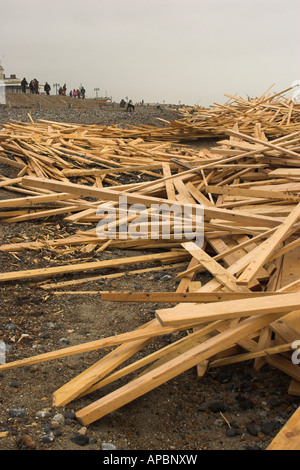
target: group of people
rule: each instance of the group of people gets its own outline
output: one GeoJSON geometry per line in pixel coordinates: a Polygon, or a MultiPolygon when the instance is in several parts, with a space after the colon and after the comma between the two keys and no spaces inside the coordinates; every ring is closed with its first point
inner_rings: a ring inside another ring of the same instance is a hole
{"type": "MultiPolygon", "coordinates": [[[[30,81],[28,85],[28,83],[25,77],[24,77],[21,82],[21,88],[23,93],[27,93],[26,92],[27,87],[29,87],[29,92],[32,94],[39,94],[39,81],[35,78],[30,81]]],[[[48,96],[50,93],[51,88],[47,81],[44,86],[44,90],[48,96]]]]}
{"type": "MultiPolygon", "coordinates": [[[[39,83],[37,79],[36,78],[32,80],[28,83],[25,76],[21,82],[21,88],[23,93],[26,93],[27,87],[29,87],[29,92],[32,94],[39,94],[39,83]]],[[[71,97],[75,97],[83,99],[85,99],[86,90],[85,90],[83,86],[79,89],[74,89],[70,91],[69,96],[71,97]]],[[[66,96],[67,92],[67,87],[65,83],[62,88],[61,86],[58,91],[59,95],[66,96]]],[[[51,88],[48,82],[46,82],[44,86],[44,92],[48,95],[50,95],[51,88]]]]}
{"type": "Polygon", "coordinates": [[[83,86],[79,89],[74,89],[70,91],[69,96],[74,98],[85,99],[85,95],[86,91],[83,86]]]}
{"type": "Polygon", "coordinates": [[[39,94],[39,83],[37,79],[35,78],[31,80],[29,84],[28,83],[25,76],[21,82],[21,88],[23,93],[26,93],[26,89],[29,85],[29,90],[31,94],[39,94]]]}
{"type": "Polygon", "coordinates": [[[58,91],[59,95],[66,96],[66,92],[67,88],[65,83],[62,88],[61,86],[58,91]]]}
{"type": "MultiPolygon", "coordinates": [[[[129,100],[129,102],[127,104],[127,112],[131,112],[134,111],[135,107],[132,101],[133,100],[129,100]]],[[[126,102],[123,98],[120,103],[120,107],[123,108],[126,106],[126,102]]]]}

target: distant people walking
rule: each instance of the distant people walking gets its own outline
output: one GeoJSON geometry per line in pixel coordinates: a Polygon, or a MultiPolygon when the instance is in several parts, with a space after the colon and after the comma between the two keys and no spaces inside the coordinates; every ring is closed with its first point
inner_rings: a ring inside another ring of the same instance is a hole
{"type": "Polygon", "coordinates": [[[127,111],[130,112],[134,111],[135,108],[131,99],[128,103],[127,107],[127,111]]]}
{"type": "Polygon", "coordinates": [[[51,88],[50,86],[47,81],[44,86],[44,90],[48,96],[50,93],[51,88]]]}
{"type": "Polygon", "coordinates": [[[80,91],[81,90],[77,89],[77,96],[80,100],[80,91]]]}
{"type": "Polygon", "coordinates": [[[22,81],[21,80],[21,84],[22,92],[25,93],[26,93],[26,88],[28,85],[28,83],[25,77],[24,77],[22,81]]]}
{"type": "Polygon", "coordinates": [[[120,107],[123,108],[125,107],[126,103],[126,102],[123,98],[120,103],[120,107]]]}
{"type": "Polygon", "coordinates": [[[81,86],[81,91],[80,89],[82,99],[85,99],[85,95],[86,91],[83,86],[82,88],[81,86]]]}
{"type": "Polygon", "coordinates": [[[63,91],[63,95],[67,95],[66,94],[67,89],[66,84],[64,84],[62,89],[63,91]]]}
{"type": "Polygon", "coordinates": [[[74,88],[73,90],[73,98],[76,98],[77,96],[77,92],[74,88]]]}

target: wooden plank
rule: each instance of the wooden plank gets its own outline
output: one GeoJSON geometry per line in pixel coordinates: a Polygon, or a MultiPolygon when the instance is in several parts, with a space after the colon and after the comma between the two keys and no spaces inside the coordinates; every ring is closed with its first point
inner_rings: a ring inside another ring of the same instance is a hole
{"type": "Polygon", "coordinates": [[[9,179],[11,178],[5,178],[5,180],[0,182],[0,188],[7,186],[21,183],[23,178],[21,177],[17,177],[19,178],[15,178],[9,179]]]}
{"type": "Polygon", "coordinates": [[[48,202],[54,202],[67,199],[71,199],[71,194],[67,193],[58,193],[53,194],[39,196],[36,196],[20,198],[8,199],[0,201],[0,208],[20,207],[29,205],[30,206],[37,204],[48,202]]]}
{"type": "MultiPolygon", "coordinates": [[[[179,292],[114,292],[92,291],[83,291],[79,294],[90,294],[92,293],[101,295],[103,301],[122,302],[152,302],[157,303],[161,302],[166,303],[183,303],[196,302],[205,303],[216,302],[240,299],[258,297],[263,298],[271,294],[267,292],[220,292],[216,293],[196,292],[192,291],[183,293],[179,292]]],[[[275,292],[274,296],[281,295],[275,292]]]]}
{"type": "Polygon", "coordinates": [[[300,178],[300,169],[298,168],[277,168],[277,169],[270,172],[269,175],[271,177],[281,177],[286,178],[286,177],[295,179],[296,178],[300,178]]]}
{"type": "Polygon", "coordinates": [[[168,252],[170,253],[164,253],[132,257],[109,260],[99,261],[88,263],[82,263],[70,265],[65,265],[54,267],[13,272],[3,273],[0,274],[0,282],[13,281],[17,280],[44,277],[48,277],[61,274],[72,273],[101,269],[111,267],[130,265],[142,262],[169,260],[174,259],[178,260],[186,258],[185,253],[168,252]]]}
{"type": "Polygon", "coordinates": [[[183,263],[175,263],[173,264],[167,265],[141,269],[117,273],[97,276],[87,277],[80,279],[73,280],[41,285],[41,288],[45,290],[49,290],[57,288],[66,287],[71,285],[75,285],[107,279],[114,279],[122,277],[126,275],[130,275],[141,274],[151,272],[156,272],[176,269],[182,267],[183,263]]]}
{"type": "MultiPolygon", "coordinates": [[[[172,181],[170,180],[166,180],[165,183],[166,187],[167,197],[169,200],[174,200],[176,199],[175,194],[175,189],[172,181]]],[[[163,173],[165,177],[168,177],[172,175],[171,172],[170,164],[166,163],[163,163],[162,165],[163,173]]]]}
{"type": "Polygon", "coordinates": [[[287,191],[277,191],[274,187],[274,191],[266,190],[236,188],[207,185],[206,187],[206,191],[215,194],[224,194],[230,196],[237,196],[253,198],[261,198],[266,199],[287,201],[298,202],[300,201],[300,196],[299,194],[287,191]]]}
{"type": "Polygon", "coordinates": [[[178,307],[170,309],[162,309],[156,311],[156,317],[163,326],[181,326],[185,324],[197,324],[203,322],[239,318],[264,314],[283,313],[287,313],[300,307],[300,297],[297,292],[292,294],[283,294],[276,296],[276,302],[273,295],[262,298],[244,299],[200,305],[194,304],[185,304],[182,308],[178,307]]]}
{"type": "MultiPolygon", "coordinates": [[[[223,358],[221,359],[217,359],[209,363],[209,368],[214,368],[223,366],[242,362],[275,354],[291,350],[292,343],[287,343],[285,344],[271,347],[267,348],[259,349],[255,352],[246,353],[230,357],[223,358]]],[[[265,327],[264,330],[267,328],[269,327],[265,327]]]]}

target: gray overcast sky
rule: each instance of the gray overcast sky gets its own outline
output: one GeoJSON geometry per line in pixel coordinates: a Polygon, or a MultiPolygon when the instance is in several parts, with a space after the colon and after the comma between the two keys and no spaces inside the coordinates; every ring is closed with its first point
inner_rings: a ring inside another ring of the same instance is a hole
{"type": "Polygon", "coordinates": [[[47,80],[52,87],[54,83],[67,84],[68,91],[83,84],[89,97],[95,97],[94,87],[99,87],[102,97],[106,93],[116,101],[126,97],[138,101],[167,103],[209,106],[216,102],[224,103],[227,99],[223,94],[228,93],[246,98],[259,96],[274,83],[271,93],[282,91],[300,78],[300,0],[0,0],[0,59],[7,76],[14,73],[20,78],[37,78],[42,85],[47,80]]]}

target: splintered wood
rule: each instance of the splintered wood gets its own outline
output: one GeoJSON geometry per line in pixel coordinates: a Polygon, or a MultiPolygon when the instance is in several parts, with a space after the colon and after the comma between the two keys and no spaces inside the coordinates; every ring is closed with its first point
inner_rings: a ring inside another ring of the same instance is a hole
{"type": "MultiPolygon", "coordinates": [[[[1,176],[1,189],[22,193],[20,197],[0,201],[0,218],[7,224],[58,216],[73,224],[83,224],[73,236],[1,244],[0,250],[16,253],[22,250],[64,250],[81,248],[83,252],[101,254],[104,250],[127,249],[147,250],[148,254],[88,262],[77,261],[63,265],[0,273],[0,283],[38,279],[40,289],[54,289],[56,295],[101,295],[103,302],[169,302],[170,308],[159,308],[151,321],[132,331],[0,365],[1,371],[115,346],[114,350],[54,392],[54,406],[62,406],[115,382],[115,390],[76,412],[78,422],[88,425],[193,367],[197,367],[199,377],[216,367],[252,360],[257,370],[267,363],[291,377],[290,393],[300,396],[300,366],[292,361],[293,343],[300,338],[300,240],[300,107],[283,98],[283,93],[271,96],[267,94],[249,101],[230,96],[231,103],[208,110],[198,108],[182,110],[184,119],[161,128],[146,126],[128,128],[89,126],[41,121],[27,124],[15,122],[5,125],[0,133],[0,162],[14,168],[17,176],[11,179],[1,176]],[[122,266],[138,265],[142,268],[127,273],[148,272],[162,269],[175,270],[179,284],[175,292],[140,292],[64,291],[59,289],[106,277],[123,276],[122,266]],[[134,362],[133,356],[157,337],[181,331],[180,338],[134,362]],[[173,143],[205,136],[218,137],[218,142],[208,150],[196,150],[173,143]],[[203,244],[196,240],[197,211],[201,207],[204,213],[203,244]],[[189,207],[189,230],[178,233],[180,215],[189,207]],[[81,273],[81,277],[60,281],[59,276],[70,273],[81,273]],[[163,207],[169,214],[169,234],[165,236],[166,215],[156,207],[163,207]],[[107,239],[100,239],[96,228],[100,222],[107,239]],[[114,207],[116,218],[106,218],[105,210],[114,207]],[[133,374],[126,384],[119,388],[117,380],[133,374]],[[152,217],[155,221],[155,238],[147,221],[152,217]],[[211,280],[203,282],[202,273],[209,273],[211,280]],[[107,275],[107,267],[120,271],[107,275]],[[125,210],[118,203],[125,199],[125,210]]],[[[299,412],[287,429],[299,429],[299,412]]],[[[283,433],[276,441],[286,445],[288,435],[283,433]]],[[[300,443],[293,441],[292,447],[300,448],[300,443]]]]}

